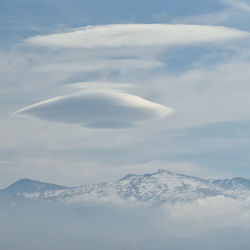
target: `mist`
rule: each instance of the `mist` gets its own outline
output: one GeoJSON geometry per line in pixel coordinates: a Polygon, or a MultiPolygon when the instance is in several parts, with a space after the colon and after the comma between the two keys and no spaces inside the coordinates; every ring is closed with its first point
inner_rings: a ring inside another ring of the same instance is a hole
{"type": "MultiPolygon", "coordinates": [[[[113,205],[67,204],[43,202],[24,202],[19,204],[2,204],[0,207],[0,240],[2,249],[21,250],[42,250],[46,249],[63,250],[70,249],[75,250],[86,249],[96,250],[100,249],[109,250],[126,249],[139,250],[154,249],[158,250],[167,249],[175,250],[186,249],[216,249],[220,250],[233,249],[240,249],[244,250],[249,249],[250,245],[249,234],[250,236],[250,229],[238,221],[238,225],[233,226],[237,218],[230,218],[226,215],[215,223],[208,223],[212,220],[217,218],[214,214],[213,217],[203,216],[198,219],[185,214],[185,206],[183,206],[183,216],[176,216],[164,207],[151,206],[143,207],[142,206],[124,207],[113,205]],[[227,224],[222,222],[227,220],[227,224]]],[[[180,213],[180,207],[172,206],[173,212],[180,213]]],[[[193,212],[196,212],[193,206],[193,212]]]]}

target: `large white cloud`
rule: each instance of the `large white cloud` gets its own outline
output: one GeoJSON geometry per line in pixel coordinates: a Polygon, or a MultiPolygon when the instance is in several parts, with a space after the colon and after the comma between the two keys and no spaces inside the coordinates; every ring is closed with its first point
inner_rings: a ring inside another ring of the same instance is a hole
{"type": "Polygon", "coordinates": [[[112,25],[88,26],[83,28],[75,29],[69,32],[38,36],[32,37],[26,40],[30,44],[52,47],[75,48],[88,48],[107,47],[136,46],[164,46],[196,44],[229,40],[246,36],[249,33],[231,28],[219,26],[197,25],[184,25],[178,24],[174,25],[168,24],[116,24],[112,25]]]}
{"type": "Polygon", "coordinates": [[[111,90],[92,90],[80,93],[80,94],[58,97],[40,102],[24,108],[15,112],[14,115],[28,115],[51,121],[66,123],[79,124],[93,128],[121,128],[134,126],[138,123],[150,120],[163,118],[173,112],[172,109],[168,107],[149,101],[137,96],[111,90]]]}

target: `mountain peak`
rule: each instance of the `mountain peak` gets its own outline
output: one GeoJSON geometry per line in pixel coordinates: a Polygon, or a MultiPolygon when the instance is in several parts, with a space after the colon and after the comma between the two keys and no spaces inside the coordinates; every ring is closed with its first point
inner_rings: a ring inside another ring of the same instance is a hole
{"type": "Polygon", "coordinates": [[[163,174],[176,175],[176,173],[172,171],[165,169],[157,169],[157,171],[153,174],[163,174]]]}
{"type": "Polygon", "coordinates": [[[8,194],[27,193],[44,192],[48,190],[61,190],[66,188],[66,187],[54,184],[47,183],[33,180],[27,178],[23,178],[15,182],[8,187],[0,191],[8,194]]]}
{"type": "Polygon", "coordinates": [[[13,183],[12,185],[21,185],[30,183],[34,183],[38,181],[36,181],[31,179],[25,178],[21,179],[20,179],[13,183]]]}
{"type": "Polygon", "coordinates": [[[147,177],[151,177],[155,175],[162,174],[175,175],[177,174],[173,172],[165,169],[157,169],[155,172],[151,173],[146,173],[141,175],[139,174],[128,174],[120,179],[119,180],[119,181],[128,180],[132,178],[133,177],[140,176],[147,177]]]}

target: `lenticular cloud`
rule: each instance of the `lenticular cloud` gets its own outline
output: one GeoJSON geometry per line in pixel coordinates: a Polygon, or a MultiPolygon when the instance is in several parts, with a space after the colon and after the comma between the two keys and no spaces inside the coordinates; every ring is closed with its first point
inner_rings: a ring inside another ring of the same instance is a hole
{"type": "Polygon", "coordinates": [[[149,101],[137,96],[115,91],[102,91],[87,91],[76,95],[64,96],[58,97],[40,102],[24,108],[15,112],[13,115],[24,116],[31,116],[50,121],[74,124],[80,124],[87,127],[94,128],[122,128],[131,127],[145,121],[160,119],[165,117],[173,112],[171,108],[149,101]]]}
{"type": "Polygon", "coordinates": [[[26,42],[35,45],[51,47],[74,48],[87,48],[110,47],[117,47],[128,46],[132,47],[141,46],[162,46],[166,47],[176,45],[185,45],[206,43],[223,41],[245,37],[249,33],[231,28],[219,26],[199,25],[186,25],[180,24],[176,25],[166,24],[115,24],[111,25],[89,26],[72,30],[68,32],[37,36],[32,37],[26,40],[26,42]]]}

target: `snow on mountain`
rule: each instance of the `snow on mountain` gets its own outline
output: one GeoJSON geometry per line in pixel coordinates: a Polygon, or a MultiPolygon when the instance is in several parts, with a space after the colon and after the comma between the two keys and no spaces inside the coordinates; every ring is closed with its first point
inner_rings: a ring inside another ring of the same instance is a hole
{"type": "Polygon", "coordinates": [[[76,187],[66,187],[24,179],[18,181],[11,185],[7,188],[0,191],[0,199],[14,199],[18,198],[40,200],[53,200],[63,202],[109,202],[114,203],[126,202],[148,204],[158,204],[182,202],[191,202],[200,199],[211,197],[221,196],[236,199],[245,199],[250,196],[250,180],[243,178],[224,179],[218,180],[207,179],[179,174],[165,170],[159,170],[153,173],[140,175],[130,174],[115,182],[106,182],[98,184],[88,184],[76,187]]]}

